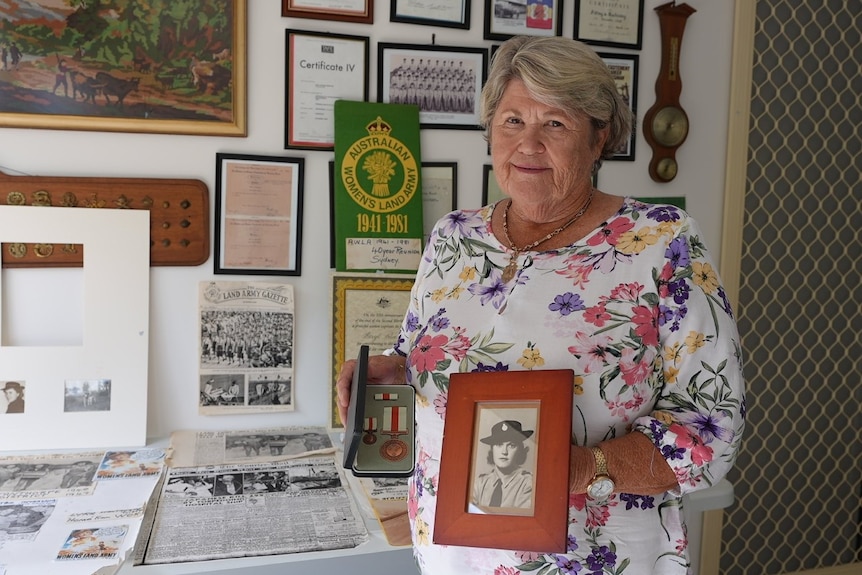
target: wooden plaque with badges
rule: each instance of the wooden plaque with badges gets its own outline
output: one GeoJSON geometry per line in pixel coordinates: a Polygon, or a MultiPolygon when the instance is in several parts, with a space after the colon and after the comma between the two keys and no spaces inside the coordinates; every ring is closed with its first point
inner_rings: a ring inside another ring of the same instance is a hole
{"type": "MultiPolygon", "coordinates": [[[[209,190],[201,180],[192,179],[132,178],[11,176],[0,172],[0,205],[52,206],[67,207],[127,209],[141,209],[150,211],[150,262],[152,266],[197,266],[209,259],[209,190]]],[[[83,265],[82,246],[73,244],[49,244],[3,243],[2,248],[2,267],[79,267],[83,265]]]]}
{"type": "Polygon", "coordinates": [[[351,396],[345,433],[343,466],[357,476],[406,477],[413,473],[415,460],[414,443],[414,389],[408,385],[367,385],[367,375],[369,346],[363,345],[360,350],[352,382],[351,396]]]}

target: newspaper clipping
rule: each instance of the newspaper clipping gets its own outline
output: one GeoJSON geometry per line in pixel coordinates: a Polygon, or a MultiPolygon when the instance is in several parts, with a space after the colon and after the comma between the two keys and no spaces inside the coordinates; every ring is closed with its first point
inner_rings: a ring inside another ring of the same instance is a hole
{"type": "Polygon", "coordinates": [[[294,370],[294,297],[292,285],[281,283],[249,282],[208,282],[200,282],[200,363],[199,378],[200,394],[199,413],[206,415],[292,411],[295,407],[294,370]]]}
{"type": "Polygon", "coordinates": [[[142,552],[144,564],[155,564],[352,548],[368,540],[367,531],[345,486],[333,455],[273,462],[170,469],[165,481],[146,549],[142,552]]]}
{"type": "Polygon", "coordinates": [[[334,453],[335,449],[329,436],[323,427],[280,427],[249,430],[219,431],[202,431],[186,430],[174,432],[171,438],[172,454],[169,464],[173,467],[189,467],[230,463],[251,463],[284,460],[314,455],[334,453]]]}

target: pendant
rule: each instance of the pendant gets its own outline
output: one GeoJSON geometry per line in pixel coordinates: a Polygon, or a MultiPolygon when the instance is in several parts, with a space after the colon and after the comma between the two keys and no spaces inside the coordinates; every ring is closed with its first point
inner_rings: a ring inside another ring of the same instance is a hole
{"type": "Polygon", "coordinates": [[[505,268],[502,274],[502,281],[507,284],[516,274],[518,270],[518,266],[516,257],[513,257],[505,268]]]}

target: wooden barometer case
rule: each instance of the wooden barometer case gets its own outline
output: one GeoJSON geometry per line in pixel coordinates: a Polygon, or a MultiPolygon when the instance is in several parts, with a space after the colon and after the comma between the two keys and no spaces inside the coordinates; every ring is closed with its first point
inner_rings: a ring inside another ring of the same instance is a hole
{"type": "Polygon", "coordinates": [[[673,1],[654,8],[659,17],[661,34],[661,62],[660,71],[655,85],[656,101],[645,114],[643,122],[643,134],[653,153],[649,166],[649,173],[654,182],[665,183],[673,180],[679,170],[675,155],[677,149],[685,141],[689,130],[688,117],[679,102],[682,86],[679,70],[680,53],[685,25],[688,17],[697,10],[686,4],[677,4],[673,1]]]}

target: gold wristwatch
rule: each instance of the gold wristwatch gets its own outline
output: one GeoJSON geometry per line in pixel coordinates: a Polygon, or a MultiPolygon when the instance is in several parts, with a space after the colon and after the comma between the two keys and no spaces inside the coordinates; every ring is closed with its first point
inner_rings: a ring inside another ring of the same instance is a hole
{"type": "Polygon", "coordinates": [[[591,450],[595,459],[596,473],[587,488],[587,494],[590,499],[598,501],[605,501],[610,497],[615,488],[615,484],[608,474],[607,460],[602,450],[597,446],[593,446],[591,450]]]}

